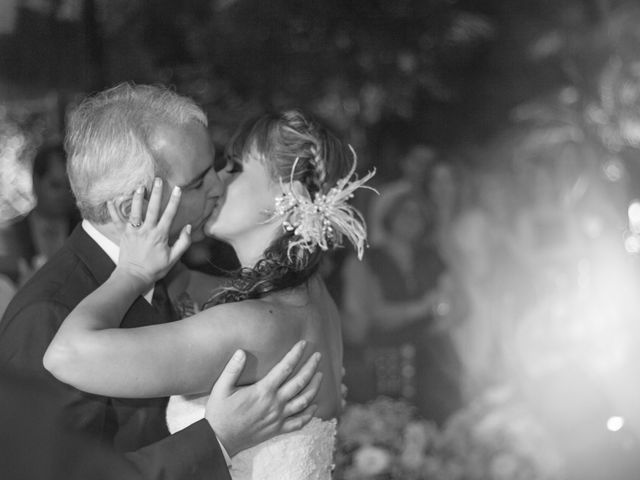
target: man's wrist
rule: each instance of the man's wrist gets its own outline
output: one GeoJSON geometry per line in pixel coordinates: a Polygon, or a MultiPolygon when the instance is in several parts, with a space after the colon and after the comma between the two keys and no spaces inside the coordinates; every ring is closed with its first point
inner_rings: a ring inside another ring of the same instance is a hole
{"type": "Polygon", "coordinates": [[[230,468],[231,466],[231,458],[227,451],[227,450],[222,442],[218,436],[216,434],[216,438],[217,440],[225,460],[226,465],[230,468]]]}
{"type": "Polygon", "coordinates": [[[224,429],[220,426],[214,426],[211,421],[209,424],[213,430],[216,437],[226,458],[230,458],[236,455],[240,451],[244,449],[240,446],[225,434],[224,429]]]}

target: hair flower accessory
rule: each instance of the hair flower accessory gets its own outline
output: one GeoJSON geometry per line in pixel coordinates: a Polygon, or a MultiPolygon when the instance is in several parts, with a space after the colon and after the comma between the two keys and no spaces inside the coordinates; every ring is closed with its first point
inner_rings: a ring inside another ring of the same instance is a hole
{"type": "Polygon", "coordinates": [[[289,257],[294,249],[312,252],[319,246],[324,252],[334,245],[341,245],[343,237],[347,237],[357,251],[358,258],[362,259],[367,235],[365,222],[361,213],[352,206],[347,203],[357,189],[364,188],[377,192],[374,188],[363,185],[375,175],[375,168],[361,179],[355,177],[357,158],[355,151],[349,146],[354,158],[354,162],[348,174],[337,182],[335,186],[326,193],[318,192],[313,200],[306,196],[297,195],[292,189],[293,177],[298,160],[294,163],[289,184],[285,186],[281,179],[281,185],[285,193],[275,199],[275,212],[272,218],[281,217],[285,218],[284,227],[287,231],[293,231],[297,238],[289,243],[288,250],[289,257]]]}

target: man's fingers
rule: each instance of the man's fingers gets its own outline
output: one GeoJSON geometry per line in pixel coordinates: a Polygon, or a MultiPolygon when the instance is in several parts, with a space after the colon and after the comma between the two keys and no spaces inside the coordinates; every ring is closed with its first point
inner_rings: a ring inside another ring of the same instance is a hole
{"type": "Polygon", "coordinates": [[[295,344],[283,358],[268,373],[265,377],[258,382],[263,385],[266,389],[274,391],[280,387],[296,368],[302,357],[306,343],[305,341],[300,341],[295,344]]]}
{"type": "Polygon", "coordinates": [[[222,392],[223,395],[226,395],[233,390],[244,368],[246,360],[246,354],[241,350],[237,350],[230,359],[221,373],[212,390],[222,392]]]}
{"type": "Polygon", "coordinates": [[[168,232],[178,209],[181,197],[181,191],[180,187],[175,186],[172,191],[167,205],[158,223],[158,228],[164,229],[167,233],[168,232]]]}
{"type": "Polygon", "coordinates": [[[284,417],[293,416],[303,411],[313,402],[319,390],[323,376],[321,372],[317,372],[301,393],[288,401],[287,402],[284,407],[283,412],[284,417]]]}
{"type": "Polygon", "coordinates": [[[321,357],[320,353],[316,352],[309,358],[298,372],[284,385],[279,390],[279,397],[287,400],[291,399],[306,387],[313,377],[317,370],[321,357]]]}
{"type": "Polygon", "coordinates": [[[159,178],[155,178],[153,184],[145,219],[145,224],[150,225],[155,225],[159,217],[162,197],[163,181],[159,178]]]}
{"type": "Polygon", "coordinates": [[[191,225],[187,224],[183,228],[178,238],[175,243],[171,246],[170,255],[170,263],[173,264],[179,260],[182,255],[186,252],[191,243],[191,239],[190,235],[191,231],[191,225]]]}
{"type": "Polygon", "coordinates": [[[305,410],[298,414],[287,418],[283,423],[281,429],[280,433],[287,433],[299,430],[301,428],[307,424],[313,417],[318,408],[316,404],[308,406],[305,410]]]}

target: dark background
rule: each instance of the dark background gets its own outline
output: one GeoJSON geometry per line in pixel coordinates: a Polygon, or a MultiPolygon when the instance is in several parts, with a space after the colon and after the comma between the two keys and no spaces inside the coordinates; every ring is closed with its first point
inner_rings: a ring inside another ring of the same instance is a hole
{"type": "Polygon", "coordinates": [[[217,143],[222,144],[241,117],[266,108],[296,105],[312,109],[349,137],[351,142],[367,152],[365,160],[379,166],[382,175],[394,176],[393,157],[410,141],[421,141],[459,150],[488,141],[510,124],[510,113],[517,104],[548,95],[567,85],[577,87],[582,103],[599,94],[597,76],[612,54],[621,48],[606,30],[626,16],[618,12],[635,2],[596,0],[476,0],[324,1],[194,0],[183,2],[164,0],[101,1],[93,0],[57,1],[15,1],[13,29],[0,37],[0,69],[5,99],[33,98],[54,91],[62,110],[79,95],[105,88],[121,81],[170,84],[207,106],[217,143]]]}

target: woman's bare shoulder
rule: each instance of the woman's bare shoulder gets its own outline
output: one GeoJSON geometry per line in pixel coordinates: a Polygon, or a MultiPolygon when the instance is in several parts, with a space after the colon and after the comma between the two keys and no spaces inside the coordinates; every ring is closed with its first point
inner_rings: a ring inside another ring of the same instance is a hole
{"type": "Polygon", "coordinates": [[[281,346],[288,348],[301,338],[301,329],[297,327],[297,323],[286,307],[279,304],[258,299],[251,299],[238,302],[217,305],[204,310],[195,316],[201,320],[206,321],[221,328],[232,330],[255,346],[264,346],[269,345],[273,347],[281,346]]]}
{"type": "Polygon", "coordinates": [[[236,349],[241,347],[247,354],[247,365],[240,380],[240,384],[251,383],[261,378],[292,348],[295,343],[302,339],[303,330],[278,306],[261,300],[247,300],[239,302],[217,305],[199,313],[196,320],[207,325],[201,329],[193,328],[194,332],[198,331],[199,341],[206,345],[208,339],[227,337],[226,343],[236,349]]]}

